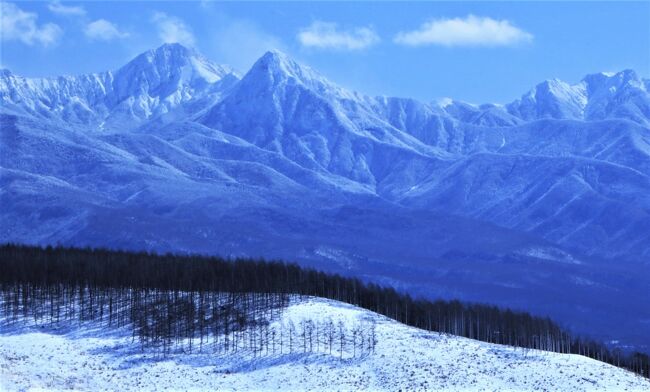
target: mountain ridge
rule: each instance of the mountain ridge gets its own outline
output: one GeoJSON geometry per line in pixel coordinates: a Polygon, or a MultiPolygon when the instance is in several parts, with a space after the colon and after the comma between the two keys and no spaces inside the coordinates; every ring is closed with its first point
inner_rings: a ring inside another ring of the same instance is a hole
{"type": "MultiPolygon", "coordinates": [[[[611,118],[611,114],[620,115],[624,118],[647,125],[650,108],[646,102],[632,102],[632,108],[615,107],[605,111],[587,107],[587,97],[606,95],[605,90],[611,90],[618,97],[627,94],[637,99],[639,93],[647,93],[648,80],[640,78],[636,72],[630,69],[614,73],[604,72],[586,75],[580,82],[572,85],[557,79],[550,79],[540,83],[531,90],[513,101],[503,105],[486,104],[478,105],[452,100],[450,105],[474,109],[484,115],[495,110],[501,115],[513,115],[521,120],[552,118],[566,118],[590,120],[611,118]],[[544,101],[543,95],[536,99],[537,94],[548,94],[552,102],[546,102],[547,106],[563,104],[571,106],[563,111],[553,113],[552,108],[545,107],[537,108],[534,116],[526,106],[531,102],[544,101]]],[[[194,74],[210,84],[217,82],[227,75],[240,79],[236,72],[227,66],[214,64],[195,50],[173,42],[144,52],[116,70],[73,76],[38,78],[27,78],[16,75],[8,69],[3,69],[0,87],[4,104],[10,103],[9,94],[19,89],[7,80],[18,78],[30,84],[60,83],[71,82],[77,79],[92,79],[104,81],[111,80],[143,63],[148,63],[158,67],[168,65],[152,61],[161,58],[171,59],[177,63],[174,68],[181,68],[187,60],[192,62],[194,74]]],[[[267,66],[272,62],[294,79],[301,79],[303,83],[329,90],[328,94],[337,93],[346,98],[373,101],[369,104],[389,100],[403,100],[417,102],[412,99],[382,96],[373,97],[344,89],[329,81],[309,67],[299,64],[280,51],[273,50],[264,54],[252,68],[267,66]]],[[[449,105],[432,104],[421,102],[417,104],[430,107],[433,112],[440,108],[439,114],[446,114],[453,118],[462,122],[467,121],[467,117],[445,110],[449,105]]],[[[135,92],[118,93],[119,101],[135,92]]],[[[608,106],[600,100],[594,106],[608,106]]]]}
{"type": "Polygon", "coordinates": [[[65,76],[50,78],[25,78],[14,74],[7,70],[0,79],[0,102],[4,108],[19,114],[35,115],[47,119],[59,119],[77,124],[101,128],[108,122],[117,122],[116,128],[123,127],[125,122],[135,121],[139,123],[167,113],[191,101],[218,94],[239,78],[230,68],[213,64],[197,52],[178,44],[165,44],[158,48],[147,51],[137,56],[125,65],[114,71],[106,71],[76,76],[65,76]],[[225,87],[218,84],[226,78],[225,87]]]}

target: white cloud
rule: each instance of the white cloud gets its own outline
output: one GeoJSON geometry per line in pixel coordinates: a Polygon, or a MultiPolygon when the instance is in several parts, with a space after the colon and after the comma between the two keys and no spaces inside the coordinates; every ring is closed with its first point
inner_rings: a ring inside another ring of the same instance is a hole
{"type": "Polygon", "coordinates": [[[80,6],[67,6],[63,5],[60,1],[56,0],[49,3],[48,8],[51,12],[56,14],[68,16],[83,16],[87,13],[84,8],[80,6]]]}
{"type": "Polygon", "coordinates": [[[532,41],[533,35],[514,26],[507,20],[497,20],[487,17],[479,17],[470,15],[465,18],[459,18],[435,19],[421,25],[419,29],[412,31],[398,33],[394,39],[395,43],[411,46],[436,45],[449,46],[509,46],[532,41]]]}
{"type": "Polygon", "coordinates": [[[109,41],[115,39],[119,39],[128,37],[129,33],[120,31],[116,25],[104,19],[99,19],[87,24],[84,30],[84,34],[91,39],[109,41]]]}
{"type": "Polygon", "coordinates": [[[11,41],[13,40],[22,42],[28,45],[40,44],[46,46],[56,43],[63,33],[62,29],[57,25],[52,23],[48,23],[40,25],[37,24],[38,15],[34,13],[24,11],[12,3],[2,1],[0,4],[0,35],[2,40],[11,41]]]}
{"type": "Polygon", "coordinates": [[[297,38],[303,46],[324,49],[333,49],[356,50],[364,49],[377,43],[381,40],[372,28],[368,27],[358,27],[352,30],[339,30],[337,24],[320,21],[315,21],[309,26],[303,29],[298,33],[297,38]]]}
{"type": "Polygon", "coordinates": [[[182,20],[176,17],[168,15],[162,12],[156,12],[153,17],[152,20],[157,26],[160,39],[165,43],[180,43],[189,46],[194,46],[195,42],[195,38],[190,29],[182,20]]]}

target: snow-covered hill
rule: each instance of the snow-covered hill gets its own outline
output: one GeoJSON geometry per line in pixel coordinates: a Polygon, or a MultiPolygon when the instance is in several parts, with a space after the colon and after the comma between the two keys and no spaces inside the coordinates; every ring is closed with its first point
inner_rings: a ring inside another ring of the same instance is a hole
{"type": "Polygon", "coordinates": [[[208,345],[202,353],[173,353],[167,356],[140,350],[137,344],[131,343],[131,337],[118,331],[108,332],[100,327],[78,327],[58,330],[48,329],[13,328],[0,333],[0,387],[7,391],[30,389],[119,390],[388,390],[521,390],[586,391],[609,390],[643,391],[650,389],[650,381],[618,368],[580,356],[519,349],[418,330],[362,309],[334,301],[312,298],[304,301],[295,301],[275,323],[298,323],[305,318],[314,322],[341,321],[346,329],[359,322],[375,322],[377,342],[374,352],[352,358],[352,353],[346,351],[342,359],[336,351],[331,355],[323,344],[312,353],[288,354],[279,351],[254,355],[246,350],[227,356],[213,353],[208,345]]]}
{"type": "Polygon", "coordinates": [[[650,100],[647,82],[632,71],[589,75],[575,85],[555,80],[544,82],[508,105],[476,105],[450,100],[433,104],[408,98],[372,97],[340,87],[315,71],[276,51],[265,53],[243,77],[176,43],[142,53],[120,69],[88,75],[30,79],[2,70],[0,83],[0,241],[45,244],[55,243],[284,259],[381,282],[433,298],[442,297],[494,303],[547,314],[579,332],[649,349],[650,277],[636,272],[647,269],[650,253],[650,100]]]}

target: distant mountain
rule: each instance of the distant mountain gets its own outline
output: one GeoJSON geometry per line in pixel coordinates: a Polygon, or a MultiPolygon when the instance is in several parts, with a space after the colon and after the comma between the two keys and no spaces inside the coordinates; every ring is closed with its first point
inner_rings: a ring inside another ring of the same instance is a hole
{"type": "Polygon", "coordinates": [[[194,51],[177,44],[166,44],[158,48],[143,53],[118,70],[78,76],[65,76],[54,78],[32,79],[17,76],[3,69],[0,80],[0,99],[4,112],[30,115],[49,120],[61,120],[67,123],[82,124],[100,128],[113,127],[117,129],[132,128],[133,124],[167,115],[186,106],[189,110],[183,115],[189,115],[205,106],[212,104],[217,101],[221,93],[238,80],[238,76],[229,68],[212,63],[194,51]]]}
{"type": "MultiPolygon", "coordinates": [[[[315,170],[333,173],[371,187],[375,186],[379,179],[373,169],[376,164],[371,153],[377,149],[396,155],[435,156],[435,151],[411,136],[390,125],[373,111],[373,99],[345,90],[331,83],[309,68],[300,65],[277,52],[269,52],[258,60],[227,97],[210,109],[200,121],[205,125],[242,138],[264,149],[277,152],[300,165],[315,170]]],[[[386,156],[382,152],[376,161],[380,161],[386,156]]]]}
{"type": "Polygon", "coordinates": [[[41,244],[52,243],[282,258],[390,284],[418,295],[452,297],[516,307],[550,315],[578,330],[640,347],[650,341],[647,323],[650,318],[650,276],[637,273],[650,267],[650,97],[647,82],[632,71],[590,75],[574,85],[555,80],[545,81],[512,103],[477,105],[451,100],[431,104],[407,98],[373,97],[344,89],[278,51],[266,53],[243,76],[175,43],[143,53],[118,70],[80,76],[36,79],[20,77],[4,69],[0,74],[0,240],[41,244]]]}
{"type": "Polygon", "coordinates": [[[646,83],[632,70],[626,70],[618,73],[603,73],[588,75],[579,84],[571,85],[556,79],[543,82],[517,100],[507,106],[508,112],[522,119],[530,121],[545,118],[586,120],[590,121],[614,118],[628,119],[647,126],[650,116],[650,105],[646,83]]]}

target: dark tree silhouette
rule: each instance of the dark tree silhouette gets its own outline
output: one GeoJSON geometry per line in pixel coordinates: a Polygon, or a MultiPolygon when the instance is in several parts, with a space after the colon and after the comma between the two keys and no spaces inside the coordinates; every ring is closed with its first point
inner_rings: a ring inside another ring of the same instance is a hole
{"type": "Polygon", "coordinates": [[[276,336],[280,336],[280,353],[283,349],[282,337],[288,337],[288,351],[293,352],[302,337],[301,351],[331,351],[336,343],[341,359],[350,345],[353,356],[372,353],[377,343],[375,325],[356,325],[349,332],[341,322],[316,324],[310,320],[303,320],[297,329],[292,322],[276,331],[269,326],[270,321],[278,318],[292,296],[318,296],[352,304],[419,328],[517,347],[583,355],[624,368],[650,378],[650,359],[645,353],[625,354],[618,350],[610,350],[603,344],[574,336],[549,319],[487,305],[462,303],[458,301],[432,301],[412,298],[391,288],[281,262],[246,259],[227,260],[216,257],[189,256],[57,247],[45,248],[9,244],[0,246],[0,313],[8,322],[33,318],[34,322],[98,321],[117,328],[132,327],[133,339],[142,345],[160,347],[165,353],[176,347],[187,351],[204,350],[211,336],[214,352],[228,353],[246,349],[260,355],[274,350],[276,336]]]}

